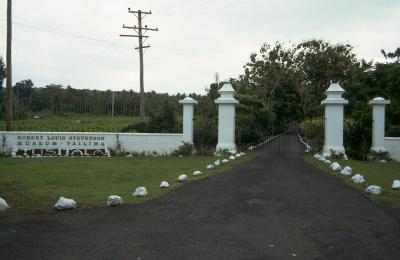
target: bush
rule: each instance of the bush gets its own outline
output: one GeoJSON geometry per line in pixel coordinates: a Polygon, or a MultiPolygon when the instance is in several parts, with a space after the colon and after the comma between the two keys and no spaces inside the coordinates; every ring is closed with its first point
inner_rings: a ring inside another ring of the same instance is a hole
{"type": "Polygon", "coordinates": [[[132,125],[128,125],[120,129],[120,130],[122,133],[131,132],[145,133],[146,131],[146,123],[144,122],[139,122],[137,123],[132,125]]]}
{"type": "Polygon", "coordinates": [[[195,152],[195,148],[193,144],[192,143],[184,142],[183,142],[181,146],[180,146],[171,154],[176,156],[180,155],[185,156],[188,156],[193,155],[195,152]]]}
{"type": "Polygon", "coordinates": [[[175,108],[174,107],[168,100],[164,100],[166,101],[161,105],[161,110],[153,114],[150,114],[150,119],[148,123],[147,125],[146,123],[146,132],[153,133],[176,133],[179,129],[177,117],[175,108]]]}
{"type": "Polygon", "coordinates": [[[380,160],[390,161],[392,160],[390,156],[389,152],[385,151],[386,152],[379,152],[371,151],[368,156],[368,160],[373,161],[382,161],[380,160]]]}

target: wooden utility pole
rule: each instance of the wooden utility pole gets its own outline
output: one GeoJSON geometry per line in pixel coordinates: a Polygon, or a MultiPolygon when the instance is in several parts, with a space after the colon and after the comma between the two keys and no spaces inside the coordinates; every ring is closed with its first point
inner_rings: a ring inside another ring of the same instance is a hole
{"type": "Polygon", "coordinates": [[[11,47],[12,41],[12,0],[8,0],[7,3],[7,48],[6,53],[7,51],[6,57],[7,61],[6,62],[6,81],[7,97],[5,111],[6,109],[6,118],[5,116],[6,124],[6,131],[11,131],[12,129],[12,51],[11,47]]]}
{"type": "Polygon", "coordinates": [[[124,30],[125,29],[132,29],[136,31],[137,35],[119,35],[122,37],[134,37],[138,38],[139,46],[134,49],[139,50],[140,68],[140,117],[142,122],[146,121],[145,120],[144,103],[144,83],[143,60],[143,49],[148,47],[149,49],[150,45],[143,46],[143,39],[147,39],[149,36],[143,35],[148,31],[158,31],[158,28],[149,28],[146,24],[144,28],[142,25],[142,21],[146,15],[149,15],[153,13],[151,11],[147,12],[139,10],[135,10],[133,11],[129,8],[128,7],[128,12],[133,14],[137,17],[138,21],[138,26],[127,26],[123,25],[124,30]]]}
{"type": "Polygon", "coordinates": [[[112,91],[112,120],[114,116],[114,108],[115,102],[114,101],[115,97],[115,93],[116,92],[112,91]]]}

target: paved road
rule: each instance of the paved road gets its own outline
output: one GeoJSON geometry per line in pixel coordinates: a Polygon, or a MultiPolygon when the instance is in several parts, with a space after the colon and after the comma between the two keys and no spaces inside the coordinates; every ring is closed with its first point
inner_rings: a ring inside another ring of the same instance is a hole
{"type": "Polygon", "coordinates": [[[301,159],[302,147],[296,136],[282,136],[266,146],[258,157],[231,170],[182,187],[163,197],[142,205],[107,208],[50,214],[15,216],[16,223],[10,223],[10,218],[0,218],[0,259],[201,259],[400,259],[400,226],[395,217],[367,199],[363,195],[347,186],[339,179],[309,165],[301,159]]]}

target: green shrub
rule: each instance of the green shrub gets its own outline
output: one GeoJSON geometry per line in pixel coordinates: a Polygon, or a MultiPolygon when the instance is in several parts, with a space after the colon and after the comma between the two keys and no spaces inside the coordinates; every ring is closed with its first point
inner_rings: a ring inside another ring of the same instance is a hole
{"type": "Polygon", "coordinates": [[[188,156],[193,155],[195,152],[195,148],[193,144],[192,143],[184,142],[183,142],[181,146],[180,146],[171,154],[176,156],[180,155],[185,156],[188,156]]]}
{"type": "Polygon", "coordinates": [[[393,159],[390,156],[389,152],[385,151],[386,152],[381,152],[371,151],[368,156],[368,160],[373,161],[380,161],[382,160],[386,161],[390,161],[393,159]]]}

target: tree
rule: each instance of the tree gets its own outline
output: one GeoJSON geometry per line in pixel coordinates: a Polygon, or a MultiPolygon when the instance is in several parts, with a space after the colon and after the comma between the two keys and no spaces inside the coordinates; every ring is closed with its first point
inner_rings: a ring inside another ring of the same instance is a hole
{"type": "Polygon", "coordinates": [[[149,132],[173,133],[177,132],[177,123],[176,108],[168,101],[170,100],[165,99],[162,105],[161,109],[154,114],[151,115],[148,125],[146,127],[149,132]]]}
{"type": "Polygon", "coordinates": [[[382,49],[381,51],[383,55],[386,59],[395,59],[396,61],[400,61],[400,47],[395,50],[395,51],[387,53],[382,49]]]}
{"type": "Polygon", "coordinates": [[[346,44],[339,44],[335,45],[319,40],[312,40],[303,42],[299,44],[288,44],[277,42],[273,44],[264,44],[261,48],[258,54],[254,53],[250,55],[250,60],[244,67],[244,72],[239,81],[238,93],[257,95],[262,98],[271,116],[276,115],[277,120],[293,120],[322,114],[322,109],[319,102],[324,98],[324,92],[329,86],[331,82],[338,82],[344,85],[351,83],[353,75],[365,71],[372,66],[364,61],[358,61],[353,51],[353,46],[346,44]]]}
{"type": "Polygon", "coordinates": [[[24,112],[31,107],[31,100],[30,98],[34,90],[33,87],[33,83],[29,78],[28,80],[24,80],[16,83],[13,89],[14,105],[15,107],[13,111],[16,116],[17,119],[20,119],[25,114],[24,112]]]}
{"type": "Polygon", "coordinates": [[[4,62],[2,57],[0,55],[0,90],[1,90],[3,86],[3,82],[6,77],[6,71],[4,62]]]}

